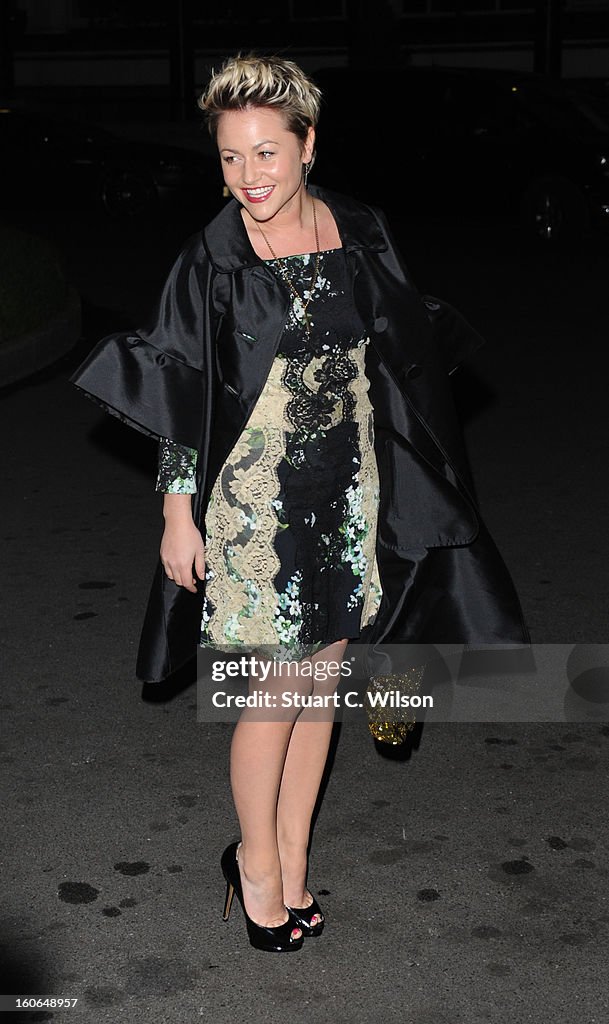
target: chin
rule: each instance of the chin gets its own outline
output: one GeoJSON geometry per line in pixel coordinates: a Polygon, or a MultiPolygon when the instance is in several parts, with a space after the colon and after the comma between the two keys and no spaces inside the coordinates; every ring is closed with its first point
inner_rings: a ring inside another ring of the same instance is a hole
{"type": "Polygon", "coordinates": [[[264,221],[272,218],[278,211],[279,207],[275,204],[271,207],[264,204],[247,204],[246,208],[250,214],[255,220],[264,221]]]}

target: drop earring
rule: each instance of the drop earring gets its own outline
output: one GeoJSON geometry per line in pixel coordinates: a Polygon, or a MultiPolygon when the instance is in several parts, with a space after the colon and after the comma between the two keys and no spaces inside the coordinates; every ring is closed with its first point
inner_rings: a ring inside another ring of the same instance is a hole
{"type": "Polygon", "coordinates": [[[303,170],[304,184],[306,189],[308,182],[308,178],[311,166],[311,162],[303,164],[303,170]]]}

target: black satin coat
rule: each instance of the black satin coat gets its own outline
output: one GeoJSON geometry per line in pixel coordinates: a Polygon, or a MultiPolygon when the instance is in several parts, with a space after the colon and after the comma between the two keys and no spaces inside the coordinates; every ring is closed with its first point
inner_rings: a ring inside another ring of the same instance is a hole
{"type": "MultiPolygon", "coordinates": [[[[450,371],[484,342],[452,306],[430,297],[421,297],[410,280],[381,211],[314,186],[310,192],[328,204],[335,218],[345,252],[354,300],[371,341],[365,352],[380,482],[380,509],[376,551],[384,597],[375,623],[364,632],[364,639],[381,643],[526,643],[530,640],[510,574],[479,515],[451,390],[450,371]]],[[[289,291],[251,247],[236,200],[232,200],[206,228],[187,242],[171,270],[152,321],[140,330],[103,338],[71,380],[116,416],[150,436],[168,438],[199,451],[198,488],[192,513],[203,534],[206,505],[215,479],[243,429],[262,390],[279,345],[291,298],[289,291]]],[[[136,672],[143,681],[161,681],[197,653],[204,583],[200,581],[196,595],[170,581],[158,562],[141,636],[136,672]]]]}

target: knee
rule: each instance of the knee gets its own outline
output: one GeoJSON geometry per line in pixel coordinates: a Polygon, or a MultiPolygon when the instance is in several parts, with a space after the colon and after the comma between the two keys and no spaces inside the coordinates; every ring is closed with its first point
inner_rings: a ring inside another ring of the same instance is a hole
{"type": "Polygon", "coordinates": [[[312,681],[312,690],[315,695],[327,695],[333,693],[337,688],[340,682],[341,676],[341,667],[340,663],[329,662],[327,663],[319,662],[314,665],[315,670],[312,681]]]}

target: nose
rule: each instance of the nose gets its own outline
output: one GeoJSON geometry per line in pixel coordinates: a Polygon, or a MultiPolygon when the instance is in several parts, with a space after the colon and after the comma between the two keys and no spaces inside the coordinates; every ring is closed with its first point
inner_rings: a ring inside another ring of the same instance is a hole
{"type": "Polygon", "coordinates": [[[244,185],[253,185],[260,176],[260,170],[256,165],[254,160],[250,159],[245,159],[243,167],[243,181],[244,185]]]}

